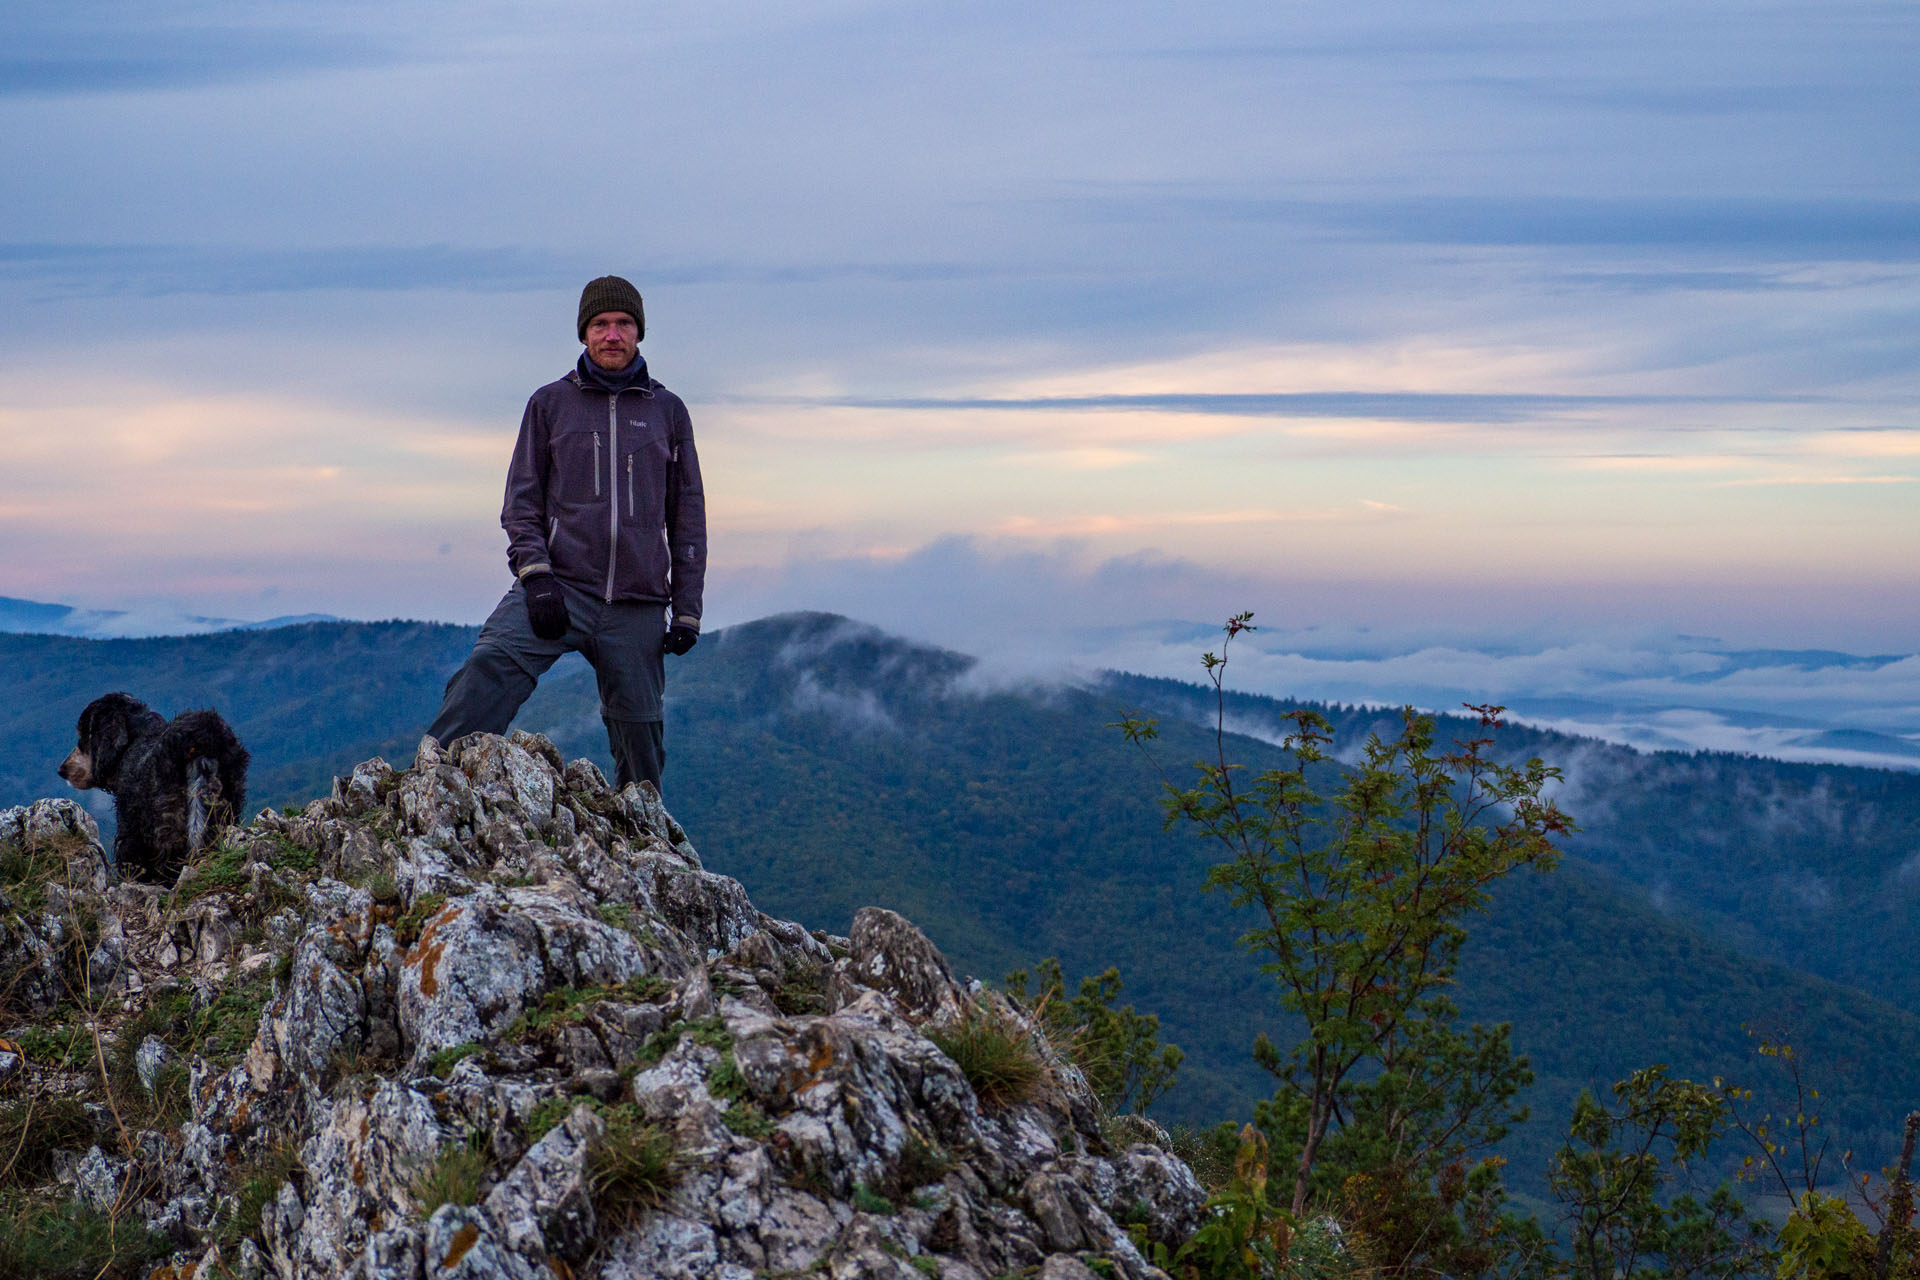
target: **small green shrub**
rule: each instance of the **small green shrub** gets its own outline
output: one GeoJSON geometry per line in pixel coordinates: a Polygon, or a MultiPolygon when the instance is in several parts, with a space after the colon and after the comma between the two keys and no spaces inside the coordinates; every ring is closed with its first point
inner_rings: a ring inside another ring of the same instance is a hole
{"type": "Polygon", "coordinates": [[[879,1194],[863,1183],[857,1183],[853,1189],[851,1200],[852,1206],[858,1211],[876,1215],[891,1216],[898,1212],[898,1207],[893,1200],[879,1194]]]}
{"type": "Polygon", "coordinates": [[[603,1221],[623,1226],[629,1226],[643,1210],[659,1205],[678,1173],[678,1163],[670,1134],[647,1120],[632,1103],[603,1108],[606,1130],[589,1146],[587,1158],[588,1184],[596,1213],[603,1221]]]}
{"type": "Polygon", "coordinates": [[[970,1010],[958,1025],[929,1033],[930,1040],[961,1069],[983,1105],[1001,1107],[1028,1102],[1036,1096],[1045,1077],[1045,1069],[1029,1034],[978,1008],[970,1010]]]}
{"type": "Polygon", "coordinates": [[[533,1107],[526,1123],[526,1135],[529,1143],[536,1142],[547,1133],[564,1122],[580,1105],[586,1105],[597,1111],[602,1107],[596,1100],[572,1095],[559,1095],[544,1099],[533,1107]]]}
{"type": "Polygon", "coordinates": [[[1080,980],[1077,993],[1071,996],[1058,958],[1042,960],[1032,973],[1022,970],[1006,975],[1007,993],[1037,1020],[1055,1050],[1079,1068],[1106,1114],[1145,1113],[1172,1085],[1185,1054],[1177,1047],[1159,1042],[1159,1021],[1156,1015],[1136,1013],[1132,1005],[1115,1006],[1123,986],[1117,968],[1080,980]]]}
{"type": "Polygon", "coordinates": [[[91,1059],[93,1052],[92,1034],[79,1021],[54,1021],[46,1026],[30,1026],[17,1033],[15,1040],[27,1061],[36,1065],[61,1070],[72,1070],[91,1059]]]}
{"type": "Polygon", "coordinates": [[[1265,1136],[1251,1124],[1241,1129],[1233,1174],[1227,1186],[1208,1198],[1204,1220],[1191,1238],[1167,1258],[1155,1257],[1156,1264],[1175,1275],[1191,1270],[1217,1280],[1258,1280],[1279,1274],[1287,1266],[1293,1221],[1287,1210],[1272,1203],[1268,1196],[1268,1146],[1265,1136]]]}
{"type": "Polygon", "coordinates": [[[708,1091],[715,1097],[737,1101],[745,1098],[748,1091],[745,1079],[739,1069],[730,1048],[723,1052],[720,1061],[710,1073],[707,1082],[708,1091]]]}
{"type": "Polygon", "coordinates": [[[442,1079],[446,1079],[458,1063],[469,1057],[486,1052],[486,1046],[475,1042],[466,1042],[453,1047],[437,1051],[429,1057],[427,1065],[432,1074],[442,1079]]]}
{"type": "Polygon", "coordinates": [[[156,1035],[175,1049],[191,1048],[191,1024],[194,1014],[192,989],[183,985],[175,985],[162,991],[155,992],[140,1011],[122,1027],[122,1036],[131,1028],[136,1030],[135,1045],[149,1034],[156,1035]]]}
{"type": "Polygon", "coordinates": [[[775,1130],[775,1124],[756,1103],[744,1101],[736,1101],[727,1108],[722,1118],[728,1129],[741,1136],[757,1140],[764,1140],[772,1136],[775,1130]]]}
{"type": "Polygon", "coordinates": [[[1224,1189],[1232,1180],[1239,1143],[1238,1130],[1232,1122],[1224,1121],[1204,1129],[1178,1124],[1169,1131],[1171,1153],[1187,1164],[1204,1190],[1211,1194],[1224,1189]]]}
{"type": "Polygon", "coordinates": [[[384,870],[373,875],[367,885],[371,896],[376,903],[383,905],[391,905],[401,901],[401,895],[396,881],[392,874],[384,870]]]}
{"type": "Polygon", "coordinates": [[[409,1190],[423,1219],[429,1217],[445,1203],[468,1207],[479,1203],[488,1165],[486,1137],[475,1131],[464,1143],[448,1149],[412,1179],[409,1190]]]}

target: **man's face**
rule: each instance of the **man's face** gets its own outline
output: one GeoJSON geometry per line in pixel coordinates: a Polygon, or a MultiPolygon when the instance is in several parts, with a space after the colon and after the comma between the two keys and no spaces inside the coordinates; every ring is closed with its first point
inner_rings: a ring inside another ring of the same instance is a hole
{"type": "Polygon", "coordinates": [[[590,319],[586,329],[585,341],[589,358],[600,368],[612,371],[624,368],[631,363],[637,351],[639,329],[636,319],[624,312],[601,312],[590,319]]]}

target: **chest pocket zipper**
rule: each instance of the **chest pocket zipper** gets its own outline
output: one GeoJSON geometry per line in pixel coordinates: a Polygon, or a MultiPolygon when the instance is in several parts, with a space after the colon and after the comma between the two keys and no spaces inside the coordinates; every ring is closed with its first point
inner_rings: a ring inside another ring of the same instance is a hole
{"type": "Polygon", "coordinates": [[[601,445],[601,439],[600,435],[596,430],[593,434],[594,486],[594,497],[600,497],[602,492],[601,465],[600,459],[601,445]]]}
{"type": "Polygon", "coordinates": [[[629,518],[634,518],[635,514],[634,484],[633,475],[633,455],[629,454],[626,461],[627,481],[627,505],[629,518]]]}

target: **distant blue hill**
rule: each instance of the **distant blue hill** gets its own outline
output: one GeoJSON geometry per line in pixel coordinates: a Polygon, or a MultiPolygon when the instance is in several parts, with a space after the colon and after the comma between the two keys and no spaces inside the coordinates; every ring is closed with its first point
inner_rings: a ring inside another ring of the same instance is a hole
{"type": "Polygon", "coordinates": [[[310,622],[337,620],[331,615],[314,613],[281,616],[256,622],[186,614],[142,613],[126,610],[85,610],[63,605],[0,596],[0,633],[54,635],[98,639],[200,634],[236,630],[270,629],[310,622]]]}

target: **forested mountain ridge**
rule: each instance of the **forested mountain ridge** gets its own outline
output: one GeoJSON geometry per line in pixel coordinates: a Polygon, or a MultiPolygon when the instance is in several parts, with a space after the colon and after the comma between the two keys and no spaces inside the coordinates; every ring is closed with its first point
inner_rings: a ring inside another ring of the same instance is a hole
{"type": "MultiPolygon", "coordinates": [[[[1193,1055],[1163,1110],[1195,1121],[1244,1115],[1264,1087],[1246,1052],[1255,1031],[1279,1027],[1270,983],[1232,943],[1240,924],[1198,888],[1213,854],[1184,832],[1162,832],[1154,770],[1108,726],[1126,709],[1162,717],[1161,761],[1177,779],[1210,746],[1198,687],[1120,675],[1076,684],[992,682],[969,660],[826,615],[789,615],[717,631],[670,668],[667,797],[715,869],[740,877],[768,910],[841,929],[859,906],[890,906],[920,923],[960,967],[989,978],[1057,953],[1071,975],[1119,966],[1131,999],[1193,1055]]],[[[1741,1023],[1790,1030],[1827,1086],[1834,1128],[1865,1146],[1920,1092],[1920,1028],[1905,917],[1912,891],[1903,868],[1920,841],[1920,777],[1724,756],[1651,755],[1515,725],[1501,733],[1501,751],[1537,755],[1568,769],[1563,802],[1583,828],[1561,871],[1513,878],[1473,930],[1457,997],[1470,1018],[1514,1021],[1516,1047],[1535,1061],[1536,1154],[1563,1124],[1571,1093],[1659,1059],[1681,1074],[1741,1076],[1755,1067],[1741,1023]]],[[[333,624],[163,640],[106,642],[0,635],[0,806],[67,792],[51,770],[71,744],[73,718],[92,695],[122,687],[169,713],[205,704],[225,711],[256,755],[252,795],[257,804],[305,803],[356,762],[378,753],[404,765],[474,630],[420,623],[333,624]]],[[[551,672],[517,724],[549,735],[566,755],[606,756],[590,672],[569,662],[551,672]]],[[[1398,716],[1375,709],[1331,707],[1341,752],[1398,716]]],[[[1232,724],[1272,735],[1283,703],[1232,697],[1232,724]]],[[[1237,735],[1231,749],[1255,767],[1279,758],[1271,744],[1237,735]]]]}

